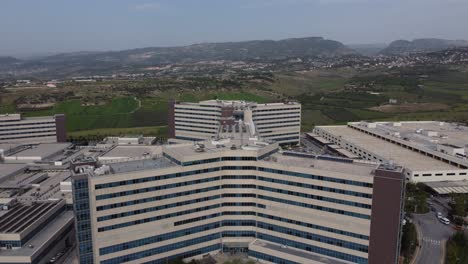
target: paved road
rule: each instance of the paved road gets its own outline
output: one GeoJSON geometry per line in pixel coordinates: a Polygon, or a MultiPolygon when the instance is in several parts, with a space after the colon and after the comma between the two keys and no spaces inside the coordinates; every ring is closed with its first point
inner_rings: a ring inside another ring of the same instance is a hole
{"type": "MultiPolygon", "coordinates": [[[[413,219],[418,226],[420,231],[420,235],[422,235],[421,247],[417,258],[414,264],[439,264],[443,263],[443,253],[444,255],[443,247],[446,240],[455,232],[451,225],[444,225],[436,218],[436,213],[431,211],[429,213],[421,215],[413,215],[413,219]]],[[[447,209],[434,202],[432,206],[433,206],[437,212],[441,212],[445,217],[447,214],[447,209]]]]}

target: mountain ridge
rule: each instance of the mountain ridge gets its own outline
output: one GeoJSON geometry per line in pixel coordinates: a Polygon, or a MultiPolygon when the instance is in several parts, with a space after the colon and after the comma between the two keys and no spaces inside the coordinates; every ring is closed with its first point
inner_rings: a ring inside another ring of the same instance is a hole
{"type": "Polygon", "coordinates": [[[434,52],[452,48],[468,46],[468,41],[464,40],[451,40],[435,38],[423,38],[419,39],[415,39],[411,41],[405,40],[396,40],[392,42],[385,48],[378,53],[384,55],[405,55],[413,53],[434,52]]]}

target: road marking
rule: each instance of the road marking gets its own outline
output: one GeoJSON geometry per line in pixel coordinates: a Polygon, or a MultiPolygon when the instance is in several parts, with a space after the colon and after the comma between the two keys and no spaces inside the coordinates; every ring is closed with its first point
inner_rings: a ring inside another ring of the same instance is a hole
{"type": "Polygon", "coordinates": [[[433,245],[440,245],[441,243],[441,241],[440,240],[436,240],[429,237],[423,237],[423,241],[433,245]]]}

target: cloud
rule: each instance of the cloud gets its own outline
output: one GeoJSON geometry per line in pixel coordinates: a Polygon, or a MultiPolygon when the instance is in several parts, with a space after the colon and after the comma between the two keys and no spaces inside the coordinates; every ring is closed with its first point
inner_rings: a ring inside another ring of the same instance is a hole
{"type": "Polygon", "coordinates": [[[144,3],[135,5],[134,8],[136,10],[142,11],[149,10],[159,10],[161,7],[160,3],[154,2],[147,2],[149,3],[144,3]]]}

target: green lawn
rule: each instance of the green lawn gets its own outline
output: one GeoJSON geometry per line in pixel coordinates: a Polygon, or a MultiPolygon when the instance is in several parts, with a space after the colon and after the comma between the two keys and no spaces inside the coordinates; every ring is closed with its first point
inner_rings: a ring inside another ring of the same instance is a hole
{"type": "Polygon", "coordinates": [[[108,128],[88,130],[69,132],[68,135],[69,138],[78,138],[82,137],[97,138],[103,138],[109,136],[137,135],[154,136],[159,137],[163,137],[161,138],[167,137],[167,126],[155,126],[151,127],[143,127],[121,128],[108,128]]]}

